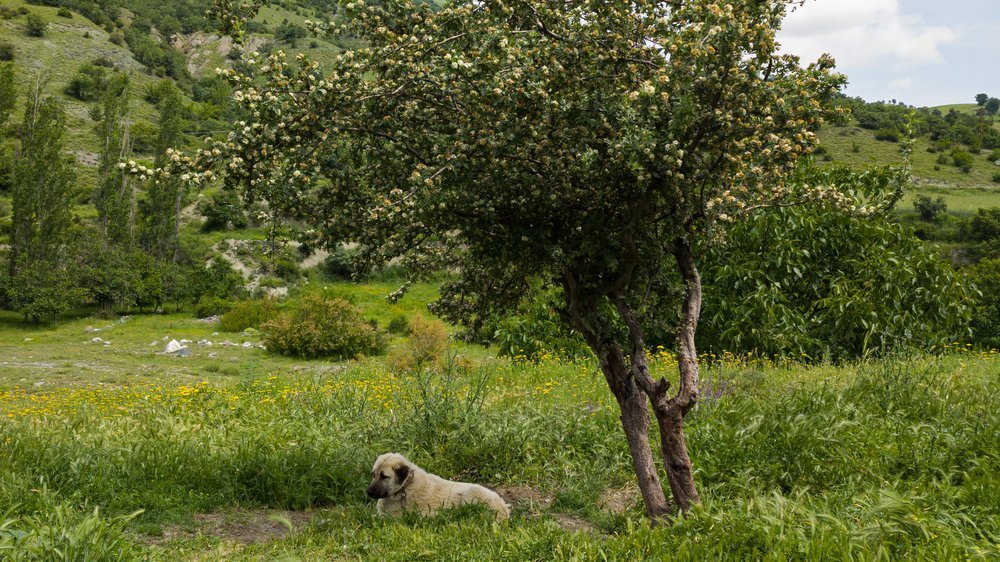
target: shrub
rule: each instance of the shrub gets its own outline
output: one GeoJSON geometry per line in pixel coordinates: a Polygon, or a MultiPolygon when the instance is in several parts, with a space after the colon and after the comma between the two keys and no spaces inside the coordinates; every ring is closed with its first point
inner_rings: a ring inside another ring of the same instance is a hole
{"type": "Polygon", "coordinates": [[[310,295],[303,298],[297,307],[289,312],[283,313],[261,326],[263,341],[268,351],[282,355],[306,358],[327,357],[341,359],[381,353],[386,346],[386,337],[376,326],[363,320],[358,309],[343,299],[331,299],[315,295],[310,295]]]}
{"type": "Polygon", "coordinates": [[[227,312],[221,318],[219,327],[221,331],[232,332],[240,332],[250,328],[259,329],[261,325],[275,317],[277,312],[274,300],[269,298],[238,302],[227,312]]]}
{"type": "Polygon", "coordinates": [[[403,336],[409,335],[410,325],[407,319],[404,315],[399,315],[392,318],[387,327],[388,332],[392,334],[403,336]]]}
{"type": "Polygon", "coordinates": [[[875,138],[876,140],[892,142],[899,142],[900,134],[898,130],[889,128],[883,128],[875,131],[875,138]]]}
{"type": "Polygon", "coordinates": [[[353,260],[355,252],[347,249],[341,246],[332,251],[323,262],[323,271],[328,275],[332,277],[348,280],[352,279],[356,272],[356,267],[353,260]]]}
{"type": "Polygon", "coordinates": [[[977,300],[972,325],[975,341],[981,345],[995,348],[1000,347],[1000,259],[983,259],[972,269],[971,278],[979,290],[980,294],[977,300]]]}
{"type": "Polygon", "coordinates": [[[246,228],[249,223],[249,218],[244,206],[241,202],[237,193],[230,189],[223,189],[214,193],[209,197],[200,201],[197,206],[199,213],[205,217],[205,221],[202,225],[201,230],[207,232],[246,228]]]}
{"type": "Polygon", "coordinates": [[[562,298],[561,289],[547,289],[535,288],[516,313],[499,321],[492,335],[498,349],[498,355],[516,360],[539,361],[545,354],[553,354],[567,358],[587,356],[590,352],[581,336],[567,328],[561,320],[557,311],[562,298]]]}
{"type": "Polygon", "coordinates": [[[974,162],[974,156],[969,152],[960,148],[956,148],[952,150],[951,155],[952,163],[957,167],[962,168],[971,167],[974,162]]]}
{"type": "Polygon", "coordinates": [[[65,93],[81,101],[92,101],[97,100],[100,95],[104,90],[108,82],[108,68],[102,65],[86,64],[79,68],[76,75],[71,79],[65,90],[65,93]]]}
{"type": "Polygon", "coordinates": [[[940,153],[935,161],[937,165],[944,165],[948,164],[949,160],[948,156],[946,154],[940,153]]]}
{"type": "Polygon", "coordinates": [[[200,299],[196,304],[194,310],[194,315],[198,318],[206,318],[214,316],[226,314],[233,306],[230,301],[220,298],[212,296],[207,296],[200,299]]]}
{"type": "Polygon", "coordinates": [[[57,14],[60,17],[72,19],[73,15],[71,11],[64,6],[58,9],[57,14]]]}
{"type": "Polygon", "coordinates": [[[993,174],[992,181],[995,183],[1000,183],[1000,172],[993,174]]]}
{"type": "Polygon", "coordinates": [[[15,48],[13,44],[5,41],[6,42],[0,42],[0,61],[11,61],[15,60],[16,56],[16,52],[15,48]]]}
{"type": "Polygon", "coordinates": [[[988,160],[992,162],[1000,161],[1000,148],[996,149],[993,149],[987,157],[988,160]]]}
{"type": "Polygon", "coordinates": [[[26,16],[25,30],[26,34],[32,37],[43,37],[47,29],[47,24],[41,17],[33,13],[26,16]]]}
{"type": "Polygon", "coordinates": [[[392,350],[386,360],[387,366],[394,371],[414,371],[426,366],[439,362],[448,346],[448,334],[446,326],[440,321],[428,320],[421,316],[416,316],[409,324],[410,335],[408,341],[403,345],[392,350]]]}
{"type": "Polygon", "coordinates": [[[295,259],[283,256],[276,259],[274,265],[274,273],[284,281],[293,281],[298,279],[301,275],[300,267],[299,266],[295,259]]]}
{"type": "Polygon", "coordinates": [[[130,131],[130,136],[134,150],[138,152],[149,153],[154,151],[155,149],[159,134],[159,127],[153,123],[147,120],[140,119],[133,124],[130,131]]]}
{"type": "Polygon", "coordinates": [[[939,197],[933,201],[930,197],[923,195],[917,195],[913,201],[913,205],[922,220],[928,222],[934,221],[939,215],[947,210],[947,205],[943,197],[939,197]]]}
{"type": "Polygon", "coordinates": [[[109,34],[109,41],[114,44],[122,47],[125,43],[125,39],[124,35],[121,31],[117,30],[109,34]]]}

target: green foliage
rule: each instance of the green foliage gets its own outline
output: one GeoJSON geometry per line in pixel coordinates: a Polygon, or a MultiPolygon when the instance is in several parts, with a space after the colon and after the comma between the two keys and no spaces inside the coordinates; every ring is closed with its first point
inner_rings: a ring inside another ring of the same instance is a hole
{"type": "Polygon", "coordinates": [[[978,209],[972,218],[970,224],[970,237],[973,241],[982,242],[988,242],[1000,240],[1000,207],[978,209]]]}
{"type": "Polygon", "coordinates": [[[16,57],[16,50],[14,46],[11,42],[6,41],[2,41],[0,44],[0,62],[7,62],[14,61],[16,57]]]}
{"type": "Polygon", "coordinates": [[[873,134],[876,140],[892,142],[899,142],[900,138],[900,134],[899,130],[895,129],[887,128],[883,128],[878,130],[873,134]]]}
{"type": "Polygon", "coordinates": [[[755,353],[771,357],[801,357],[841,360],[914,347],[928,347],[966,338],[972,292],[935,249],[924,244],[885,214],[895,202],[883,170],[859,174],[837,169],[824,171],[810,181],[837,183],[860,200],[883,209],[883,213],[860,218],[825,206],[809,205],[765,211],[731,229],[729,244],[709,253],[705,270],[707,300],[700,331],[700,349],[716,352],[755,353]]]}
{"type": "Polygon", "coordinates": [[[93,198],[103,236],[112,245],[131,247],[135,240],[135,197],[132,184],[132,178],[125,173],[126,161],[131,154],[129,139],[129,111],[130,85],[128,76],[123,73],[115,73],[108,80],[100,97],[100,120],[96,128],[101,150],[99,154],[98,181],[93,198]]]}
{"type": "Polygon", "coordinates": [[[518,361],[528,361],[537,362],[545,356],[557,356],[565,358],[589,357],[591,353],[580,335],[570,330],[559,316],[558,310],[562,295],[559,289],[542,290],[537,288],[515,313],[501,319],[497,322],[491,340],[497,347],[498,355],[518,361]]]}
{"type": "MultiPolygon", "coordinates": [[[[14,63],[10,62],[2,62],[0,65],[0,130],[4,129],[14,109],[17,97],[16,82],[16,69],[14,63]]],[[[2,46],[0,46],[0,52],[2,52],[2,46]]]]}
{"type": "Polygon", "coordinates": [[[956,148],[951,151],[951,159],[954,166],[961,168],[971,166],[974,162],[974,156],[969,152],[960,148],[956,148]]]}
{"type": "Polygon", "coordinates": [[[183,293],[186,300],[193,302],[198,301],[205,297],[213,297],[224,300],[238,298],[245,294],[244,280],[241,274],[226,260],[220,257],[216,257],[202,266],[196,266],[185,274],[185,285],[183,293]]]}
{"type": "Polygon", "coordinates": [[[913,205],[921,220],[928,222],[934,221],[938,215],[947,211],[947,205],[943,197],[939,197],[935,200],[923,195],[917,195],[913,201],[913,205]]]}
{"type": "Polygon", "coordinates": [[[1000,109],[1000,99],[996,98],[991,98],[985,103],[984,107],[988,115],[996,115],[1000,109]]]}
{"type": "Polygon", "coordinates": [[[980,93],[975,96],[975,100],[977,105],[981,107],[985,105],[988,100],[990,96],[984,93],[980,93]]]}
{"type": "Polygon", "coordinates": [[[0,552],[5,560],[12,562],[54,562],[99,561],[104,562],[136,560],[141,550],[130,541],[125,528],[142,510],[130,515],[110,518],[100,516],[98,507],[89,513],[82,513],[67,503],[47,506],[45,513],[9,518],[0,515],[0,552]]]}
{"type": "Polygon", "coordinates": [[[337,245],[324,260],[322,270],[328,275],[335,278],[346,280],[351,280],[357,272],[357,267],[355,261],[356,257],[356,251],[350,250],[341,245],[337,245]]]}
{"type": "Polygon", "coordinates": [[[222,189],[199,201],[197,207],[200,214],[206,218],[200,229],[206,232],[246,228],[249,223],[249,215],[237,192],[230,189],[222,189]]]}
{"type": "Polygon", "coordinates": [[[394,335],[401,336],[409,336],[410,324],[405,315],[397,315],[391,319],[387,327],[388,332],[394,335]]]}
{"type": "Polygon", "coordinates": [[[37,80],[27,102],[20,137],[20,142],[13,165],[12,210],[7,294],[15,309],[34,321],[66,311],[75,301],[68,274],[64,243],[71,218],[70,195],[73,173],[62,152],[66,115],[61,105],[53,97],[42,97],[42,84],[37,80]]]}
{"type": "Polygon", "coordinates": [[[271,320],[277,315],[278,311],[273,299],[266,298],[245,301],[241,301],[235,304],[221,317],[219,326],[220,330],[228,332],[241,332],[249,328],[258,329],[265,323],[271,320]]]}
{"type": "Polygon", "coordinates": [[[222,316],[227,314],[233,308],[233,303],[228,300],[214,296],[204,296],[195,303],[193,313],[196,318],[207,318],[215,316],[222,316]]]}
{"type": "Polygon", "coordinates": [[[25,19],[25,32],[28,36],[35,37],[44,37],[48,25],[46,21],[38,15],[34,13],[29,13],[25,19]]]}
{"type": "Polygon", "coordinates": [[[279,256],[274,260],[273,269],[275,275],[287,282],[298,280],[302,274],[298,263],[293,257],[283,256],[279,256]]]}
{"type": "Polygon", "coordinates": [[[377,326],[362,319],[360,313],[353,305],[342,299],[330,299],[315,295],[310,295],[303,298],[292,311],[281,313],[274,319],[261,326],[263,341],[268,351],[282,355],[305,358],[328,357],[338,359],[383,353],[387,340],[377,326]]]}
{"type": "Polygon", "coordinates": [[[69,9],[65,7],[60,7],[57,12],[58,16],[63,18],[72,19],[73,15],[69,9]]]}
{"type": "Polygon", "coordinates": [[[972,268],[971,277],[980,292],[976,305],[976,312],[972,322],[974,338],[977,343],[986,347],[1000,348],[1000,258],[981,260],[977,265],[972,268]]]}
{"type": "Polygon", "coordinates": [[[386,364],[393,372],[414,372],[430,366],[440,364],[448,347],[449,338],[446,326],[441,321],[427,319],[422,316],[415,316],[409,324],[408,329],[409,336],[405,344],[393,349],[386,358],[386,364]]]}
{"type": "Polygon", "coordinates": [[[80,67],[76,74],[67,85],[65,91],[66,94],[81,101],[96,101],[108,89],[109,70],[103,66],[88,63],[80,67]]]}

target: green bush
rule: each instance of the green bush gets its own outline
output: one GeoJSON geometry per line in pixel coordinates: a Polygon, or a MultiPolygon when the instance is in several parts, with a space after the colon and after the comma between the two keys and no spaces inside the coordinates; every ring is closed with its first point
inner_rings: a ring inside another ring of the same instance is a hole
{"type": "Polygon", "coordinates": [[[221,317],[219,326],[220,330],[228,332],[241,332],[249,328],[259,329],[261,325],[276,317],[277,311],[274,300],[269,298],[237,302],[228,312],[221,317]]]}
{"type": "Polygon", "coordinates": [[[283,256],[276,259],[274,265],[274,273],[284,281],[294,281],[301,277],[301,271],[297,261],[293,258],[283,256]]]}
{"type": "Polygon", "coordinates": [[[154,151],[158,140],[159,132],[159,127],[155,124],[147,120],[139,119],[132,126],[130,132],[130,137],[135,151],[145,153],[150,153],[154,151]]]}
{"type": "Polygon", "coordinates": [[[884,128],[876,131],[874,135],[876,140],[892,142],[899,142],[900,134],[898,130],[889,128],[884,128]]]}
{"type": "Polygon", "coordinates": [[[14,45],[9,42],[5,41],[0,43],[0,61],[6,62],[15,60],[16,56],[16,51],[14,45]]]}
{"type": "Polygon", "coordinates": [[[1000,259],[983,259],[972,269],[971,278],[981,293],[977,301],[972,324],[975,341],[981,345],[987,347],[1000,348],[1000,259]]]}
{"type": "Polygon", "coordinates": [[[1000,172],[996,173],[992,176],[992,181],[995,183],[1000,183],[1000,172]]]}
{"type": "Polygon", "coordinates": [[[226,314],[233,306],[230,301],[220,298],[212,296],[207,296],[200,299],[196,304],[194,308],[194,315],[198,318],[206,318],[226,314]]]}
{"type": "Polygon", "coordinates": [[[356,267],[353,261],[355,252],[340,246],[330,252],[323,262],[323,271],[328,275],[332,277],[347,280],[351,280],[354,276],[356,272],[356,267]]]}
{"type": "Polygon", "coordinates": [[[930,197],[923,195],[919,195],[914,198],[913,205],[922,220],[928,222],[932,222],[942,213],[947,211],[947,205],[943,197],[939,197],[933,201],[930,197]]]}
{"type": "Polygon", "coordinates": [[[974,156],[969,152],[960,148],[952,149],[951,155],[951,159],[954,166],[964,169],[973,165],[974,161],[974,156]]]}
{"type": "Polygon", "coordinates": [[[397,315],[391,319],[387,327],[387,331],[392,334],[401,336],[405,336],[409,334],[410,327],[410,323],[404,315],[397,315]]]}
{"type": "MultiPolygon", "coordinates": [[[[861,217],[822,205],[804,205],[760,212],[731,226],[727,245],[711,250],[701,264],[706,299],[698,332],[699,348],[719,354],[726,352],[842,360],[915,347],[924,348],[967,338],[972,291],[935,248],[926,244],[892,218],[890,212],[861,217]]],[[[876,205],[890,210],[895,204],[893,185],[879,170],[857,174],[845,169],[824,170],[810,181],[821,185],[836,184],[856,194],[858,204],[876,205]]]]}
{"type": "Polygon", "coordinates": [[[64,6],[58,9],[57,14],[60,17],[72,19],[73,15],[71,11],[64,6]]]}
{"type": "Polygon", "coordinates": [[[26,16],[25,29],[26,34],[32,37],[43,37],[47,29],[47,24],[39,15],[32,13],[26,16]]]}
{"type": "Polygon", "coordinates": [[[498,355],[520,361],[538,361],[546,355],[556,355],[567,358],[587,356],[591,353],[580,335],[567,328],[557,312],[562,298],[561,289],[547,289],[535,288],[530,296],[526,298],[516,313],[498,321],[492,336],[498,350],[498,355]]]}
{"type": "Polygon", "coordinates": [[[315,295],[310,295],[303,298],[292,311],[280,314],[272,320],[263,324],[261,328],[263,342],[268,351],[282,355],[306,358],[328,357],[336,359],[355,358],[361,355],[371,355],[383,352],[388,340],[377,326],[364,320],[357,308],[342,299],[330,299],[315,295]]]}
{"type": "Polygon", "coordinates": [[[205,217],[205,221],[202,225],[201,230],[207,232],[246,228],[250,222],[246,209],[235,190],[227,189],[221,189],[207,198],[200,201],[197,206],[199,213],[205,217]]]}
{"type": "Polygon", "coordinates": [[[414,371],[426,366],[440,362],[448,346],[449,337],[446,326],[442,322],[434,320],[428,320],[421,316],[415,316],[408,326],[410,335],[406,343],[392,350],[386,360],[387,367],[396,372],[403,372],[414,371]]]}

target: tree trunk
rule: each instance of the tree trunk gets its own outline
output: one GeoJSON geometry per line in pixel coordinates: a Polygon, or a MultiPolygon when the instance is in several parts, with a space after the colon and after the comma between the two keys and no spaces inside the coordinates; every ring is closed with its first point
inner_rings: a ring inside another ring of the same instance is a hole
{"type": "Polygon", "coordinates": [[[647,515],[652,518],[658,518],[670,513],[653,458],[648,436],[650,422],[647,397],[635,384],[620,350],[615,346],[610,350],[605,350],[600,357],[600,364],[609,386],[619,405],[621,413],[620,419],[628,444],[639,487],[643,497],[647,515]]]}
{"type": "Polygon", "coordinates": [[[702,300],[701,282],[690,247],[685,243],[679,242],[675,256],[686,287],[681,320],[677,336],[677,352],[679,376],[679,390],[673,398],[666,400],[665,392],[652,401],[661,436],[661,448],[670,486],[675,500],[682,511],[686,513],[693,504],[700,502],[693,476],[692,468],[683,432],[683,418],[696,404],[699,392],[698,386],[699,370],[695,338],[702,300]]]}

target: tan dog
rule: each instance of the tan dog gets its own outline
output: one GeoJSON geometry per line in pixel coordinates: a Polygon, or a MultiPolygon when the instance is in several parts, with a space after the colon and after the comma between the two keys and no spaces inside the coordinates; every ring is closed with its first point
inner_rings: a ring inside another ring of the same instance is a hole
{"type": "Polygon", "coordinates": [[[367,490],[368,496],[378,500],[377,507],[380,514],[399,515],[407,511],[415,511],[425,515],[433,514],[436,510],[476,502],[483,503],[496,511],[497,520],[506,520],[510,515],[509,507],[496,492],[477,484],[450,481],[426,472],[401,455],[394,453],[387,453],[379,456],[375,461],[372,472],[372,481],[367,490]]]}

